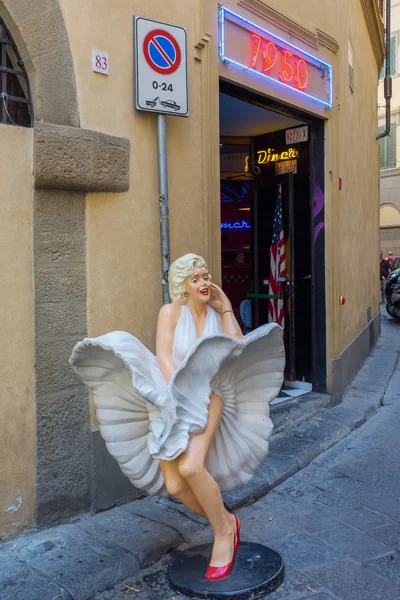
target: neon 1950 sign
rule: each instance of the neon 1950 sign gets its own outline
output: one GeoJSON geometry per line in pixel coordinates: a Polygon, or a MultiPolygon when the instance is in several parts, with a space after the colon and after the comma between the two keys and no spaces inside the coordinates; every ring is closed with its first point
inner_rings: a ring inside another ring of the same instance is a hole
{"type": "Polygon", "coordinates": [[[289,85],[295,86],[300,90],[306,90],[309,83],[309,68],[306,60],[297,56],[293,53],[254,33],[251,34],[252,54],[249,62],[249,66],[263,74],[270,72],[277,66],[279,71],[278,77],[283,82],[289,85]]]}
{"type": "Polygon", "coordinates": [[[276,84],[290,88],[296,93],[330,108],[332,104],[332,67],[327,63],[297,47],[262,27],[225,7],[221,6],[219,10],[220,17],[219,42],[219,54],[222,61],[228,64],[253,73],[276,84]]]}

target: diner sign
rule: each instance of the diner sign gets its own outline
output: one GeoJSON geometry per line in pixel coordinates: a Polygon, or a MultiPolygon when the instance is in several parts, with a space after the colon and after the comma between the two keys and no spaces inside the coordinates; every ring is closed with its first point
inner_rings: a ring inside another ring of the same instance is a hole
{"type": "Polygon", "coordinates": [[[219,34],[219,56],[222,61],[239,69],[253,73],[257,77],[264,79],[266,83],[291,89],[296,96],[300,95],[307,99],[327,107],[332,108],[332,66],[262,27],[225,7],[221,6],[219,10],[220,19],[219,34]]]}
{"type": "Polygon", "coordinates": [[[268,148],[257,151],[258,159],[258,164],[261,165],[267,164],[271,162],[275,163],[281,161],[289,161],[295,159],[299,157],[299,151],[295,148],[290,148],[286,151],[281,152],[277,152],[272,148],[268,148]]]}

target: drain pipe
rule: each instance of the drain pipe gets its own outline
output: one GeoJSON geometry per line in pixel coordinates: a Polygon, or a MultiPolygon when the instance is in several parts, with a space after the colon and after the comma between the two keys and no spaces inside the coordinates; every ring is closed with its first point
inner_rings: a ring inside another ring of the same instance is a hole
{"type": "Polygon", "coordinates": [[[391,123],[391,103],[392,91],[391,64],[390,58],[391,22],[391,0],[386,0],[386,24],[385,28],[386,38],[386,48],[384,88],[384,95],[386,102],[386,127],[384,131],[376,136],[378,140],[387,136],[390,135],[391,123]]]}

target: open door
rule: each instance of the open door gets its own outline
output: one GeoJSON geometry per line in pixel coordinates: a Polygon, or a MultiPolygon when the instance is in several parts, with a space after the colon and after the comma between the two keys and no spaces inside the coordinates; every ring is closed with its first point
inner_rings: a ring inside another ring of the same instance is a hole
{"type": "Polygon", "coordinates": [[[311,300],[312,284],[311,253],[310,188],[308,176],[287,174],[274,178],[272,183],[261,179],[254,185],[252,254],[253,258],[253,288],[249,294],[253,303],[253,327],[257,327],[270,321],[269,303],[278,298],[270,292],[271,245],[273,238],[275,212],[279,189],[281,194],[283,223],[283,232],[285,244],[286,281],[281,281],[281,298],[284,308],[284,318],[282,324],[284,328],[286,356],[287,361],[285,379],[289,382],[312,382],[312,304],[311,300]]]}

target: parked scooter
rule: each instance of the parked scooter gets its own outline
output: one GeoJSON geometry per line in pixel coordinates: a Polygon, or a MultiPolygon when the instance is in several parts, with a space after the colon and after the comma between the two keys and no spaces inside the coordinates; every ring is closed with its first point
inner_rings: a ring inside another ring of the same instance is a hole
{"type": "Polygon", "coordinates": [[[400,320],[400,268],[398,268],[389,275],[387,283],[385,290],[386,300],[386,307],[388,314],[392,317],[400,320]]]}

